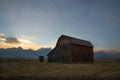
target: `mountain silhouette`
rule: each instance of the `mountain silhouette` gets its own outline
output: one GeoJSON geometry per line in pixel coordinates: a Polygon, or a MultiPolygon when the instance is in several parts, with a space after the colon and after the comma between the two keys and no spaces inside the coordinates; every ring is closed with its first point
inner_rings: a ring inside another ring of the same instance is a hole
{"type": "MultiPolygon", "coordinates": [[[[40,48],[39,50],[35,51],[31,49],[25,50],[20,47],[16,48],[11,48],[5,49],[1,48],[0,51],[0,58],[27,58],[38,59],[39,56],[45,56],[43,57],[47,58],[47,54],[53,49],[49,48],[40,48]]],[[[99,51],[98,52],[94,52],[94,59],[120,59],[120,52],[112,52],[108,53],[110,52],[99,51]]]]}
{"type": "Polygon", "coordinates": [[[94,52],[94,59],[120,59],[120,52],[110,52],[98,51],[99,52],[94,52]]]}
{"type": "Polygon", "coordinates": [[[0,52],[0,58],[35,58],[35,59],[39,57],[40,56],[45,56],[43,57],[47,58],[47,54],[51,51],[51,48],[42,48],[36,51],[35,51],[31,49],[25,50],[20,47],[18,48],[14,48],[2,49],[1,47],[0,52]]]}

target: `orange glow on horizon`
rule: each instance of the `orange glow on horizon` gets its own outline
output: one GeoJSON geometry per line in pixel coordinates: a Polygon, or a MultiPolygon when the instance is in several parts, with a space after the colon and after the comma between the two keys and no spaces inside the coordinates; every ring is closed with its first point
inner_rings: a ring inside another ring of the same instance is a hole
{"type": "Polygon", "coordinates": [[[25,50],[29,49],[36,50],[40,49],[41,48],[49,48],[53,49],[55,47],[51,46],[41,46],[33,44],[25,44],[19,45],[15,44],[17,45],[13,44],[0,44],[0,48],[5,48],[3,49],[12,48],[16,48],[20,47],[24,49],[25,50]]]}
{"type": "Polygon", "coordinates": [[[110,53],[114,52],[118,53],[116,52],[120,52],[120,50],[116,50],[106,49],[98,48],[94,48],[94,52],[102,51],[110,53]]]}
{"type": "MultiPolygon", "coordinates": [[[[0,43],[0,48],[5,48],[3,49],[12,48],[16,48],[20,47],[24,49],[25,50],[29,49],[36,50],[40,49],[41,48],[49,48],[53,49],[55,47],[51,45],[52,46],[48,45],[44,45],[42,46],[34,44],[10,44],[4,43],[0,43]]],[[[118,53],[116,52],[120,52],[120,50],[112,50],[99,48],[94,48],[94,52],[102,51],[110,53],[114,52],[118,53]]]]}

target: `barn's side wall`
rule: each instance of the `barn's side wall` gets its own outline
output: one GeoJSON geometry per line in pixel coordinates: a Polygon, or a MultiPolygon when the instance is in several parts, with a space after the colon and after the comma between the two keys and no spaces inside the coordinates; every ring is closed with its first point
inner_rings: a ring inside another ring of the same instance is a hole
{"type": "Polygon", "coordinates": [[[55,62],[56,60],[56,48],[54,49],[49,53],[48,58],[48,62],[55,62]]]}
{"type": "Polygon", "coordinates": [[[64,44],[62,47],[63,58],[63,62],[66,63],[70,63],[70,44],[64,44]]]}
{"type": "Polygon", "coordinates": [[[70,63],[70,50],[69,52],[70,48],[69,50],[70,46],[69,48],[70,45],[69,44],[66,44],[57,46],[56,47],[53,51],[52,49],[52,53],[51,51],[50,54],[48,56],[48,62],[52,62],[63,63],[70,63]]]}
{"type": "Polygon", "coordinates": [[[92,47],[88,47],[80,45],[71,44],[71,63],[79,63],[92,62],[94,61],[93,56],[93,48],[92,47]]]}

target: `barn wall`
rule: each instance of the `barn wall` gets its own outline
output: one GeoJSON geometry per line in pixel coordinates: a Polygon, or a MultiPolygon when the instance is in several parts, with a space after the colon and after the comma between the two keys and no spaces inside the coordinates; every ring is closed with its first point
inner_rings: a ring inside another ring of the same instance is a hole
{"type": "Polygon", "coordinates": [[[71,63],[77,63],[81,62],[79,63],[89,62],[93,62],[93,48],[89,47],[87,47],[79,45],[72,44],[71,47],[71,63]]]}
{"type": "Polygon", "coordinates": [[[67,44],[63,44],[65,45],[60,45],[58,46],[53,50],[52,51],[48,56],[48,62],[52,62],[65,63],[70,63],[70,48],[69,50],[70,47],[69,46],[71,45],[67,44]]]}
{"type": "Polygon", "coordinates": [[[55,62],[56,60],[56,49],[54,49],[54,51],[53,49],[51,53],[50,51],[50,54],[48,56],[48,62],[55,62]]]}
{"type": "Polygon", "coordinates": [[[64,63],[78,63],[93,62],[94,61],[93,54],[93,48],[89,47],[82,46],[73,44],[72,45],[68,44],[63,44],[65,45],[61,45],[57,46],[54,50],[52,50],[51,54],[48,55],[48,62],[64,63]]]}
{"type": "Polygon", "coordinates": [[[64,44],[62,47],[63,58],[63,62],[66,63],[70,63],[70,44],[64,44]]]}
{"type": "Polygon", "coordinates": [[[59,45],[57,49],[57,57],[58,61],[56,62],[65,63],[69,63],[70,62],[69,58],[70,60],[69,56],[69,52],[70,48],[69,50],[69,44],[65,44],[63,45],[59,45]]]}

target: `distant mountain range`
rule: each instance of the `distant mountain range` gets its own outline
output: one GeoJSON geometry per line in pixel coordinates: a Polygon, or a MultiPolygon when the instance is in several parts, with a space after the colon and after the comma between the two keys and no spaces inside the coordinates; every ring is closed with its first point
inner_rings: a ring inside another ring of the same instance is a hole
{"type": "Polygon", "coordinates": [[[120,52],[110,52],[98,51],[99,52],[94,52],[94,59],[120,59],[120,52]]]}
{"type": "MultiPolygon", "coordinates": [[[[18,48],[12,48],[4,49],[0,49],[0,58],[27,58],[38,59],[39,56],[45,56],[43,57],[47,58],[47,54],[53,49],[49,48],[42,48],[36,51],[35,51],[31,49],[25,50],[20,47],[18,48]]],[[[102,51],[97,51],[99,52],[94,52],[94,59],[120,59],[120,52],[110,52],[110,53],[102,51]]]]}
{"type": "Polygon", "coordinates": [[[4,49],[0,49],[0,58],[31,58],[36,59],[40,56],[45,56],[43,57],[47,58],[47,54],[53,49],[49,48],[42,48],[36,51],[35,51],[31,49],[25,50],[20,47],[18,48],[12,48],[4,49]]]}

